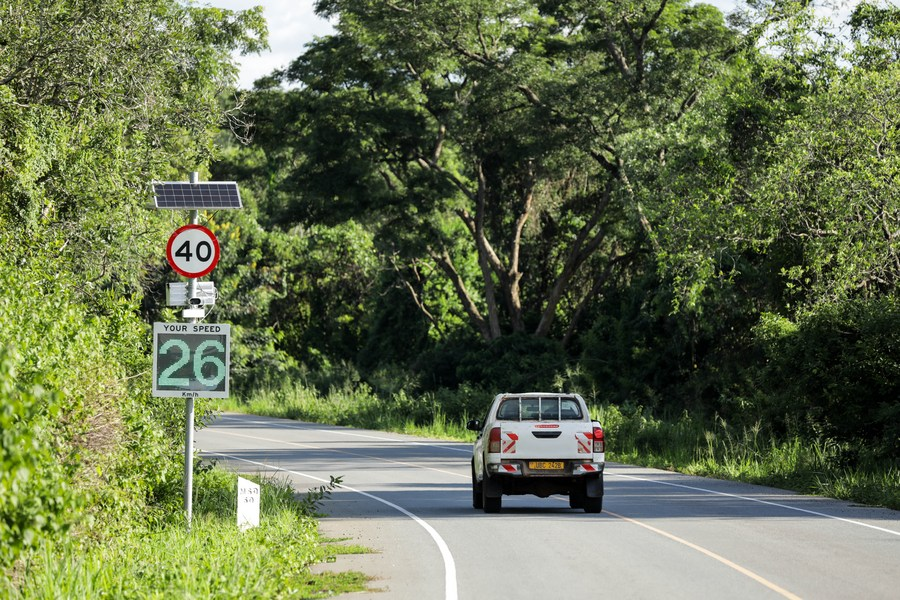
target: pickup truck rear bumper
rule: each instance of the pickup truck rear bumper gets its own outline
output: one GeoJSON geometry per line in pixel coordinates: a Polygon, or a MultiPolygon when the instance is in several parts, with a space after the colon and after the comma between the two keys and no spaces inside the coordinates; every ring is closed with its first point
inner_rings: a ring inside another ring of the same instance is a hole
{"type": "Polygon", "coordinates": [[[486,497],[499,497],[503,495],[524,495],[531,494],[541,497],[546,497],[556,494],[570,495],[577,494],[590,498],[599,498],[603,496],[604,490],[603,476],[602,472],[575,474],[539,475],[526,475],[503,472],[495,472],[485,477],[482,483],[486,497]]]}
{"type": "Polygon", "coordinates": [[[605,463],[600,462],[562,461],[518,460],[505,460],[500,463],[487,463],[488,474],[495,475],[529,477],[573,477],[594,475],[603,473],[605,463]],[[562,468],[553,468],[561,465],[562,468]]]}

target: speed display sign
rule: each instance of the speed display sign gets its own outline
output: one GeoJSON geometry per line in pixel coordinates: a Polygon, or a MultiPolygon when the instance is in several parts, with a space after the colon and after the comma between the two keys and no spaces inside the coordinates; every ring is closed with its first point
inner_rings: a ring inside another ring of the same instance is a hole
{"type": "Polygon", "coordinates": [[[158,397],[202,398],[229,398],[230,345],[230,324],[170,323],[156,322],[154,327],[153,380],[152,395],[158,397]]]}
{"type": "Polygon", "coordinates": [[[216,236],[208,229],[198,224],[190,224],[180,228],[173,233],[168,241],[166,254],[168,262],[177,273],[190,278],[197,278],[205,276],[215,268],[220,256],[220,249],[216,236]]]}

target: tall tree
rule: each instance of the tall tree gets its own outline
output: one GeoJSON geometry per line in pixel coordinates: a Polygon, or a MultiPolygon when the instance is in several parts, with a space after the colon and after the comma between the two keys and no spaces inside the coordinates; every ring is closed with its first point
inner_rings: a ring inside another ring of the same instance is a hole
{"type": "Polygon", "coordinates": [[[699,290],[706,281],[721,276],[744,276],[754,270],[769,271],[766,294],[754,293],[757,308],[791,315],[792,309],[836,302],[853,295],[875,296],[897,290],[897,208],[889,190],[896,175],[897,52],[899,13],[895,8],[863,3],[849,16],[850,38],[829,37],[827,25],[817,21],[813,6],[800,6],[767,32],[763,51],[747,62],[745,70],[719,90],[714,104],[701,105],[694,116],[705,123],[690,123],[692,135],[683,134],[655,188],[670,200],[654,218],[666,223],[660,238],[671,265],[699,290]]]}
{"type": "Polygon", "coordinates": [[[20,237],[17,243],[4,244],[9,251],[18,248],[28,252],[55,246],[60,260],[71,261],[87,281],[105,285],[115,281],[132,281],[140,274],[149,242],[156,243],[161,233],[147,210],[151,179],[168,179],[202,167],[213,156],[213,134],[228,113],[219,105],[221,93],[236,82],[236,69],[231,59],[232,50],[257,51],[265,46],[265,26],[260,9],[236,12],[164,0],[25,0],[4,3],[0,20],[0,228],[20,237]]]}
{"type": "Polygon", "coordinates": [[[851,22],[858,43],[847,61],[853,61],[831,85],[805,100],[801,114],[789,122],[771,152],[779,160],[773,162],[758,190],[758,207],[768,215],[766,232],[773,238],[789,238],[800,241],[803,252],[802,259],[787,274],[791,284],[805,291],[808,304],[833,303],[852,296],[875,297],[896,293],[900,284],[900,205],[894,189],[900,173],[900,110],[900,65],[897,50],[900,45],[900,9],[875,10],[872,5],[864,4],[858,7],[851,22]]]}
{"type": "MultiPolygon", "coordinates": [[[[323,0],[316,5],[320,15],[334,20],[337,33],[318,40],[281,75],[284,81],[298,84],[268,130],[263,122],[259,140],[273,148],[293,145],[297,152],[290,182],[298,192],[293,217],[302,221],[362,218],[379,229],[383,251],[392,255],[422,311],[428,311],[425,280],[439,276],[449,282],[470,325],[487,341],[515,331],[569,339],[584,308],[599,292],[612,271],[645,249],[652,227],[634,189],[628,157],[622,150],[633,137],[655,138],[690,110],[709,83],[734,55],[737,41],[716,9],[679,0],[594,1],[456,0],[438,3],[323,0]]],[[[665,146],[650,143],[639,160],[665,161],[665,146]]],[[[266,106],[256,106],[261,122],[266,106]]]]}

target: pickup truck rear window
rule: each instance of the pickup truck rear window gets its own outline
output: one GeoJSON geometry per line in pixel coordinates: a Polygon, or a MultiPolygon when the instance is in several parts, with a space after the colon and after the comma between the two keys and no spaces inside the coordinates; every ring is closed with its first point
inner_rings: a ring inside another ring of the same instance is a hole
{"type": "Polygon", "coordinates": [[[511,397],[502,401],[498,409],[497,420],[524,421],[532,420],[539,421],[578,420],[584,419],[578,401],[571,398],[547,398],[529,397],[525,398],[511,397]]]}

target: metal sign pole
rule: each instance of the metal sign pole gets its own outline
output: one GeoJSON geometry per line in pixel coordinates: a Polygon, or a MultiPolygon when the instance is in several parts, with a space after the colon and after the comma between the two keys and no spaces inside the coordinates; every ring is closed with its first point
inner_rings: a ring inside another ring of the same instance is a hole
{"type": "MultiPolygon", "coordinates": [[[[184,506],[187,529],[190,530],[192,522],[192,479],[193,467],[194,399],[192,395],[186,399],[185,418],[185,429],[186,433],[184,462],[185,473],[184,506]]],[[[197,278],[190,278],[188,286],[188,298],[197,298],[197,278]]],[[[199,210],[191,210],[191,224],[199,225],[199,210]]],[[[198,172],[190,172],[190,183],[194,184],[198,183],[199,176],[198,172]]],[[[189,318],[188,323],[197,323],[199,319],[189,318]]]]}
{"type": "Polygon", "coordinates": [[[170,238],[166,250],[167,260],[175,271],[189,280],[182,287],[171,284],[166,288],[170,293],[174,290],[186,296],[174,303],[167,293],[167,306],[185,306],[182,316],[186,324],[154,323],[153,384],[152,391],[153,397],[182,397],[186,400],[185,415],[185,444],[184,467],[185,472],[184,507],[188,530],[191,526],[192,515],[194,404],[195,398],[227,398],[230,361],[230,326],[225,324],[204,326],[198,324],[206,315],[203,307],[215,303],[215,289],[213,283],[198,281],[213,269],[219,260],[220,250],[215,234],[199,225],[199,210],[242,209],[239,190],[236,182],[199,182],[199,173],[192,171],[188,182],[153,181],[154,209],[191,210],[191,224],[178,229],[170,238]]]}

